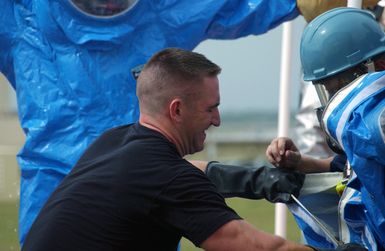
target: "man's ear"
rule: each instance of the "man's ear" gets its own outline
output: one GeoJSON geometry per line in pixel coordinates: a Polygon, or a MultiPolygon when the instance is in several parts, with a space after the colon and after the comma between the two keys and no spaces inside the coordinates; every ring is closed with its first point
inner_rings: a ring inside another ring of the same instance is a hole
{"type": "Polygon", "coordinates": [[[169,112],[170,118],[174,121],[179,122],[183,119],[181,118],[182,110],[182,100],[178,98],[176,98],[172,100],[169,105],[169,112]]]}

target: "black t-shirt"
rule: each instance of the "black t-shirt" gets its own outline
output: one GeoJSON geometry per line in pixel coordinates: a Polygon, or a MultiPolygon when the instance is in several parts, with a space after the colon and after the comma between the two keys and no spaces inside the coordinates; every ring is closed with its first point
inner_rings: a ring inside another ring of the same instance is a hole
{"type": "Polygon", "coordinates": [[[209,180],[204,173],[179,156],[175,146],[159,133],[137,124],[113,129],[105,133],[90,146],[67,177],[62,182],[49,199],[35,221],[23,245],[23,251],[82,250],[175,250],[182,235],[197,245],[200,244],[221,226],[231,220],[240,218],[233,210],[226,205],[224,199],[209,180]]]}

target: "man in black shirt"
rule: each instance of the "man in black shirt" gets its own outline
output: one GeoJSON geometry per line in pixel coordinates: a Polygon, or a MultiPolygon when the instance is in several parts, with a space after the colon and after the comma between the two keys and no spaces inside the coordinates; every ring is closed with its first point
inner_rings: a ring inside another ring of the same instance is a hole
{"type": "Polygon", "coordinates": [[[261,232],[243,220],[228,206],[216,187],[202,171],[183,158],[186,154],[190,154],[203,150],[206,131],[211,125],[219,127],[220,119],[218,108],[220,102],[218,78],[220,68],[202,55],[192,52],[176,49],[166,49],[153,56],[143,69],[138,80],[137,94],[140,102],[140,118],[138,123],[119,127],[106,132],[90,146],[70,173],[57,188],[44,206],[33,225],[23,245],[22,251],[86,250],[176,250],[181,237],[186,237],[196,245],[206,250],[313,250],[313,248],[293,243],[282,238],[261,232]]]}

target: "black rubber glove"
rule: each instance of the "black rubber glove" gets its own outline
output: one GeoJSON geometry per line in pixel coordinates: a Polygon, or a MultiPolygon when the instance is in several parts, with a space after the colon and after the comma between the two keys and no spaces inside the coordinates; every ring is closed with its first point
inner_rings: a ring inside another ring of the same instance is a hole
{"type": "Polygon", "coordinates": [[[308,246],[312,248],[316,251],[330,251],[334,250],[339,251],[367,251],[368,249],[358,244],[354,243],[347,243],[349,244],[344,244],[339,246],[335,249],[315,248],[317,247],[310,246],[308,246]]]}
{"type": "Polygon", "coordinates": [[[266,166],[254,166],[250,167],[226,165],[215,162],[210,162],[206,169],[206,173],[209,178],[217,187],[219,192],[225,197],[239,197],[253,199],[260,199],[264,198],[273,203],[278,202],[286,203],[291,202],[291,194],[298,196],[300,190],[303,184],[305,176],[304,174],[297,171],[270,167],[266,166]]]}

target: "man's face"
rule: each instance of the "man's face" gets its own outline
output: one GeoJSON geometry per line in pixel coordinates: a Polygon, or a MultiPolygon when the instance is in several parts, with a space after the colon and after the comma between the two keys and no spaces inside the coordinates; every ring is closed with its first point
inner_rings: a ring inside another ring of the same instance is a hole
{"type": "Polygon", "coordinates": [[[318,82],[313,83],[322,106],[326,106],[329,100],[342,88],[347,84],[342,80],[337,77],[330,77],[325,79],[317,81],[318,82]]]}
{"type": "Polygon", "coordinates": [[[324,84],[327,91],[329,95],[329,99],[335,95],[340,89],[346,85],[346,84],[341,81],[340,79],[336,78],[329,78],[324,84]]]}
{"type": "Polygon", "coordinates": [[[185,132],[184,143],[188,154],[190,154],[203,150],[204,146],[204,142],[206,137],[206,130],[212,125],[216,126],[216,127],[220,125],[220,116],[218,107],[220,102],[219,85],[217,77],[205,77],[202,84],[197,91],[196,99],[190,102],[187,112],[184,119],[185,132]]]}

